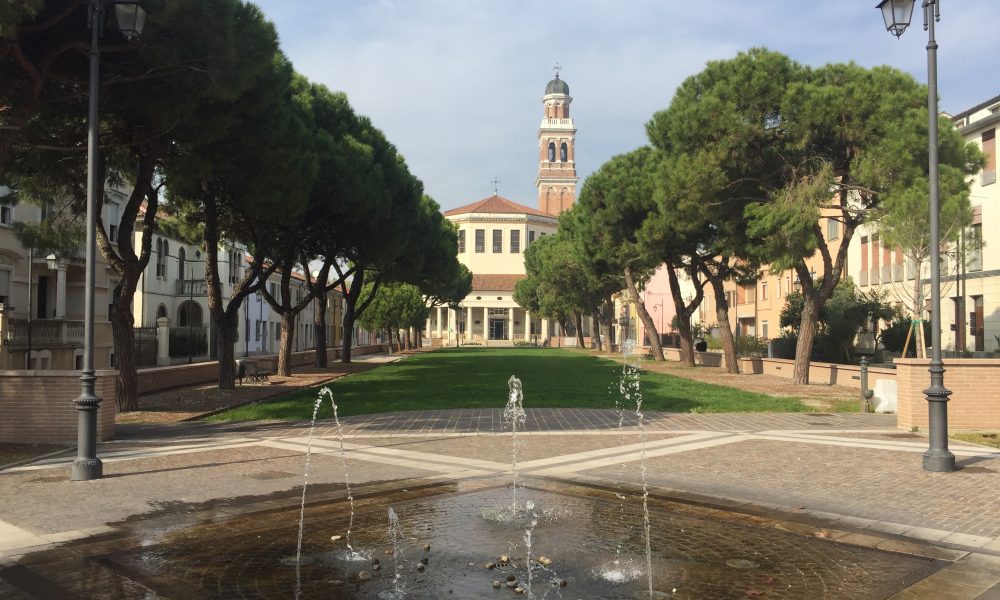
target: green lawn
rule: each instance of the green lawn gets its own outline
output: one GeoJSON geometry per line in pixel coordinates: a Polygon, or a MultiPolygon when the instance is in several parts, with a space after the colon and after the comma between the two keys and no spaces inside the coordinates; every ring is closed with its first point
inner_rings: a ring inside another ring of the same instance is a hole
{"type": "MultiPolygon", "coordinates": [[[[507,380],[513,373],[523,382],[525,407],[569,407],[614,408],[622,368],[621,363],[580,353],[556,349],[521,348],[503,349],[469,348],[449,348],[410,356],[367,372],[344,377],[330,384],[341,416],[384,412],[437,409],[502,407],[507,401],[507,380]]],[[[683,412],[808,412],[812,410],[797,399],[767,396],[656,373],[643,372],[641,382],[644,409],[652,411],[683,412]]],[[[306,388],[260,404],[241,407],[208,418],[213,421],[309,418],[319,388],[306,388]]],[[[326,402],[319,413],[321,418],[332,417],[332,409],[326,402]]]]}

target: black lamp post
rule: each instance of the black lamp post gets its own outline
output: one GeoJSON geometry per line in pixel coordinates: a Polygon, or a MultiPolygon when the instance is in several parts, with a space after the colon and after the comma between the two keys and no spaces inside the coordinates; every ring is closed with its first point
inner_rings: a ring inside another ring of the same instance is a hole
{"type": "MultiPolygon", "coordinates": [[[[945,472],[955,471],[955,457],[948,449],[947,405],[951,392],[944,385],[944,369],[941,351],[940,296],[940,214],[938,167],[937,44],[935,37],[935,24],[940,18],[938,0],[922,0],[924,27],[928,32],[927,54],[928,68],[929,156],[931,275],[931,321],[932,355],[930,365],[930,386],[924,391],[928,406],[929,428],[929,449],[923,454],[923,468],[928,471],[945,472]]],[[[883,0],[876,6],[882,11],[887,30],[898,38],[909,25],[915,0],[883,0]]]]}
{"type": "Polygon", "coordinates": [[[87,158],[87,224],[83,368],[81,374],[81,395],[74,400],[78,412],[78,450],[77,457],[71,467],[71,479],[75,481],[97,479],[103,476],[103,463],[96,455],[97,435],[97,412],[102,399],[95,394],[94,347],[94,318],[95,296],[97,203],[96,198],[98,191],[103,189],[103,182],[98,180],[98,173],[96,155],[98,140],[98,90],[100,51],[98,45],[103,23],[106,5],[114,5],[118,21],[118,28],[129,41],[141,33],[146,13],[138,2],[109,2],[105,0],[90,0],[88,7],[91,32],[91,47],[89,53],[88,151],[87,158]]]}

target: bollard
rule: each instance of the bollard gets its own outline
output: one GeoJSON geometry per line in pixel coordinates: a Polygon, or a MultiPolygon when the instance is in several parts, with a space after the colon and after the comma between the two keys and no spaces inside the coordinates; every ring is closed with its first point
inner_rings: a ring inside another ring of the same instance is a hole
{"type": "Polygon", "coordinates": [[[860,362],[860,368],[861,402],[861,412],[866,413],[871,412],[870,399],[873,397],[874,391],[868,387],[868,356],[862,355],[860,362]]]}

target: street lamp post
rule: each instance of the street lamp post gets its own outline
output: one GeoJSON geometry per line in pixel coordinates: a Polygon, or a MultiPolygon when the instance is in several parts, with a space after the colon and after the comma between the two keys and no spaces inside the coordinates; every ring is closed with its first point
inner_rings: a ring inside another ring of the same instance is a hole
{"type": "MultiPolygon", "coordinates": [[[[927,53],[928,77],[930,219],[931,322],[932,354],[929,370],[931,384],[924,392],[928,405],[929,429],[929,447],[923,456],[923,470],[938,472],[950,472],[955,470],[955,457],[948,449],[947,403],[951,393],[944,385],[944,369],[941,351],[940,296],[940,213],[938,169],[937,44],[935,37],[935,24],[940,17],[938,0],[922,0],[924,28],[928,33],[927,53]]],[[[882,12],[887,30],[898,38],[909,25],[915,0],[882,0],[877,6],[882,12]]]]}
{"type": "Polygon", "coordinates": [[[90,0],[88,7],[91,32],[91,45],[89,53],[88,143],[87,160],[87,221],[83,368],[81,374],[81,395],[74,400],[78,413],[78,454],[71,467],[71,479],[75,481],[98,479],[103,475],[103,462],[96,456],[97,434],[97,412],[102,399],[95,394],[94,343],[97,203],[96,195],[104,183],[98,180],[97,158],[98,98],[99,64],[100,59],[99,40],[104,18],[105,4],[115,4],[118,28],[126,38],[131,39],[141,33],[146,13],[137,2],[118,2],[108,3],[104,0],[90,0]]]}
{"type": "MultiPolygon", "coordinates": [[[[193,309],[194,305],[193,299],[194,285],[193,267],[189,267],[189,279],[188,283],[189,291],[189,303],[187,309],[188,341],[187,339],[188,353],[188,364],[193,363],[193,333],[192,329],[193,325],[193,317],[194,313],[193,309]]],[[[181,278],[183,278],[183,273],[180,273],[181,278]]]]}

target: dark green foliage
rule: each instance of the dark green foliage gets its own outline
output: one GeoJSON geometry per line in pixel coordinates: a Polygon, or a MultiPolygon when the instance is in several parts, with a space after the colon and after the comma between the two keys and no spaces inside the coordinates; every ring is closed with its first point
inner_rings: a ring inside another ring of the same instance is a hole
{"type": "Polygon", "coordinates": [[[363,294],[365,298],[374,293],[374,298],[364,313],[358,320],[367,328],[374,331],[393,331],[413,327],[419,330],[424,326],[429,310],[419,289],[411,284],[390,283],[379,286],[378,290],[373,293],[372,284],[367,284],[363,294]]]}
{"type": "MultiPolygon", "coordinates": [[[[850,279],[843,279],[837,286],[833,294],[820,310],[818,322],[819,328],[814,347],[814,356],[824,361],[851,364],[856,362],[854,356],[854,342],[859,332],[867,330],[877,334],[878,322],[890,320],[898,313],[887,301],[884,293],[859,292],[850,279]]],[[[781,312],[780,323],[782,328],[791,327],[793,332],[797,332],[801,319],[803,299],[801,292],[788,293],[781,312]]]]}
{"type": "Polygon", "coordinates": [[[182,327],[174,327],[170,328],[169,337],[169,356],[172,358],[177,358],[189,356],[200,357],[208,354],[208,341],[205,329],[200,326],[189,329],[182,327]]]}
{"type": "MultiPolygon", "coordinates": [[[[907,335],[910,331],[912,327],[912,318],[900,315],[886,328],[882,331],[880,339],[883,347],[886,351],[894,353],[902,353],[907,335]]],[[[915,327],[910,337],[909,349],[907,355],[911,357],[915,357],[917,348],[916,331],[915,327]]],[[[931,331],[929,321],[925,320],[922,323],[923,330],[925,340],[930,340],[931,331]]]]}

